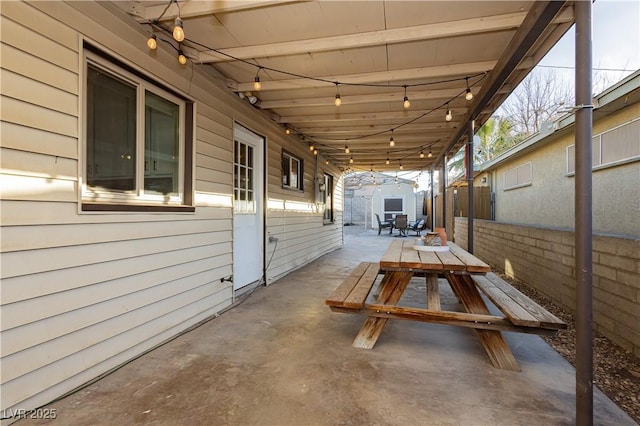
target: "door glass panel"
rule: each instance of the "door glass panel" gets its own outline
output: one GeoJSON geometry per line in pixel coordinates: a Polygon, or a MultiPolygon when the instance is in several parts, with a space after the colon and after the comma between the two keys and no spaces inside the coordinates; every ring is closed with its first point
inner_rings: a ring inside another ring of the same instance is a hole
{"type": "Polygon", "coordinates": [[[234,202],[234,209],[235,213],[246,213],[250,214],[255,213],[255,205],[253,197],[254,185],[254,179],[253,158],[254,152],[253,147],[235,140],[234,167],[234,186],[235,184],[234,193],[235,197],[234,202]]]}

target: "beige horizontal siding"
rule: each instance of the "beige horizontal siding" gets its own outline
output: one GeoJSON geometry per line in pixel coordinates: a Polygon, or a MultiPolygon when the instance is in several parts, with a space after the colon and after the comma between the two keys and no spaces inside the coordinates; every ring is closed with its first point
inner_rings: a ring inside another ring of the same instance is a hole
{"type": "Polygon", "coordinates": [[[77,95],[69,93],[52,86],[7,70],[2,70],[0,73],[0,79],[3,83],[0,90],[1,94],[8,97],[21,100],[36,105],[41,106],[69,115],[78,115],[78,100],[77,95]]]}
{"type": "Polygon", "coordinates": [[[77,138],[78,134],[78,121],[77,117],[61,113],[49,108],[43,107],[5,96],[1,98],[2,108],[2,120],[8,122],[63,135],[69,136],[77,138]]]}
{"type": "Polygon", "coordinates": [[[71,71],[58,65],[45,60],[7,44],[3,41],[0,45],[0,54],[3,68],[50,86],[56,87],[63,91],[73,94],[77,94],[79,85],[79,78],[76,70],[71,71]]]}
{"type": "MultiPolygon", "coordinates": [[[[172,275],[182,272],[187,276],[189,271],[181,269],[182,265],[208,260],[215,261],[221,257],[228,259],[231,243],[225,242],[184,248],[170,251],[129,258],[117,259],[107,262],[83,265],[75,267],[53,271],[47,271],[3,279],[3,304],[7,305],[21,301],[33,299],[44,296],[62,293],[69,295],[71,291],[81,288],[87,288],[105,282],[113,282],[119,279],[134,279],[138,275],[142,276],[157,271],[164,270],[171,279],[178,279],[172,275]]],[[[134,284],[129,291],[134,291],[154,285],[141,281],[134,284]]],[[[115,298],[126,293],[126,289],[118,290],[117,286],[111,286],[115,298]]],[[[7,329],[11,328],[13,319],[5,318],[7,322],[3,324],[3,328],[7,329]]],[[[25,323],[15,320],[13,326],[25,323]]],[[[30,313],[34,318],[42,314],[36,313],[30,313]]],[[[70,305],[78,302],[69,301],[70,305]]],[[[63,306],[56,309],[64,309],[63,306]]]]}
{"type": "MultiPolygon", "coordinates": [[[[315,206],[315,159],[304,145],[281,133],[283,129],[230,92],[223,83],[213,80],[190,62],[185,68],[176,63],[174,53],[162,48],[150,55],[145,46],[146,35],[110,12],[107,2],[3,2],[1,11],[0,72],[2,87],[2,210],[1,272],[2,288],[2,408],[32,408],[39,406],[132,358],[232,304],[232,285],[219,279],[232,274],[232,137],[234,120],[267,137],[268,185],[275,199],[315,206]],[[82,141],[80,85],[81,41],[83,37],[161,83],[195,101],[195,192],[203,200],[194,213],[99,212],[86,214],[79,211],[79,172],[83,159],[78,157],[82,141]],[[280,155],[282,145],[305,161],[305,192],[286,191],[281,188],[280,155]]],[[[282,235],[268,276],[281,276],[341,245],[341,224],[323,225],[320,211],[268,211],[276,235],[282,235]]]]}
{"type": "Polygon", "coordinates": [[[3,200],[0,215],[3,226],[47,225],[52,224],[60,225],[67,224],[102,224],[128,222],[136,223],[145,222],[154,222],[158,224],[182,220],[198,221],[207,220],[232,220],[232,212],[229,208],[209,207],[198,207],[195,213],[170,213],[161,215],[150,213],[137,212],[132,214],[127,212],[104,214],[86,214],[78,215],[78,207],[76,203],[33,201],[19,201],[3,200]]]}
{"type": "Polygon", "coordinates": [[[6,149],[3,146],[0,150],[0,168],[3,174],[7,174],[20,176],[39,177],[50,179],[73,180],[77,180],[77,163],[76,159],[69,159],[62,157],[47,155],[20,150],[6,149]]]}
{"type": "Polygon", "coordinates": [[[2,278],[5,278],[36,273],[76,267],[84,265],[108,262],[113,260],[137,257],[205,245],[215,242],[231,240],[231,229],[218,232],[205,232],[189,235],[184,235],[102,243],[91,246],[86,245],[61,247],[2,253],[2,278]]]}
{"type": "Polygon", "coordinates": [[[55,41],[34,31],[34,28],[40,28],[49,26],[54,21],[48,20],[40,26],[34,25],[35,21],[29,20],[19,23],[5,17],[3,9],[3,15],[0,19],[0,25],[3,43],[33,55],[50,63],[73,72],[77,72],[78,58],[78,51],[77,35],[76,40],[66,46],[58,42],[63,39],[55,37],[55,41]]]}
{"type": "MultiPolygon", "coordinates": [[[[210,282],[209,274],[205,272],[162,283],[152,288],[136,292],[121,298],[106,300],[95,307],[96,313],[91,312],[90,318],[96,318],[103,314],[105,318],[61,336],[48,336],[43,332],[50,326],[42,320],[39,325],[48,347],[46,352],[36,345],[9,355],[2,354],[3,380],[7,382],[56,361],[81,351],[101,341],[110,339],[153,320],[166,312],[174,311],[180,307],[197,301],[219,291],[228,290],[229,286],[210,282]]],[[[69,321],[79,318],[72,312],[60,314],[69,321]]],[[[11,340],[3,336],[3,341],[8,340],[11,345],[11,340]]]]}
{"type": "MultiPolygon", "coordinates": [[[[150,309],[146,314],[163,313],[158,317],[151,317],[152,321],[148,321],[113,338],[98,342],[82,351],[58,360],[46,366],[3,384],[3,406],[11,406],[36,396],[49,386],[61,384],[59,392],[68,391],[101,373],[121,363],[169,338],[189,326],[215,313],[213,307],[219,310],[222,304],[232,296],[230,290],[225,294],[220,294],[204,296],[204,294],[194,295],[194,302],[190,304],[183,300],[179,300],[182,304],[175,307],[174,311],[167,311],[168,306],[163,306],[164,309],[150,309]],[[70,379],[87,371],[91,373],[78,383],[70,379]],[[117,356],[122,353],[126,353],[124,359],[117,356]],[[141,336],[149,336],[149,338],[141,340],[141,336]]],[[[49,400],[35,399],[31,406],[36,406],[49,400]]]]}
{"type": "Polygon", "coordinates": [[[2,128],[2,148],[19,150],[64,158],[77,159],[78,152],[77,139],[73,137],[66,136],[3,121],[1,124],[2,128]]]}
{"type": "Polygon", "coordinates": [[[216,220],[179,220],[177,221],[164,221],[160,223],[155,222],[109,223],[98,226],[94,224],[48,225],[45,234],[39,227],[29,226],[15,226],[3,228],[1,246],[3,254],[14,251],[53,248],[81,245],[94,245],[115,242],[125,242],[144,239],[167,238],[173,236],[185,236],[207,232],[216,232],[229,230],[230,221],[216,220]]]}

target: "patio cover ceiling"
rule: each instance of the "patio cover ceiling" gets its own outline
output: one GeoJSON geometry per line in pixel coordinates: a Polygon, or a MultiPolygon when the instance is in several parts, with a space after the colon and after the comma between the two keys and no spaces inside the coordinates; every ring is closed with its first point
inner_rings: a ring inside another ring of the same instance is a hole
{"type": "Polygon", "coordinates": [[[293,1],[258,0],[210,1],[187,0],[176,3],[125,1],[115,3],[142,24],[157,20],[166,8],[165,15],[157,22],[165,28],[172,28],[179,9],[186,36],[183,49],[191,61],[205,65],[212,75],[223,78],[229,88],[243,98],[256,97],[254,107],[291,132],[292,143],[313,143],[320,155],[344,169],[386,171],[398,170],[401,163],[405,170],[426,170],[438,167],[443,157],[454,153],[467,141],[469,120],[474,119],[477,128],[484,123],[512,91],[574,22],[573,2],[535,1],[293,1]],[[467,82],[474,96],[470,101],[465,98],[467,82]],[[256,92],[253,84],[257,75],[262,87],[256,92]],[[333,105],[338,92],[343,103],[339,106],[333,105]],[[405,86],[410,108],[404,109],[405,86]],[[444,119],[448,108],[452,114],[451,122],[444,119]],[[392,135],[396,146],[389,146],[392,135]]]}

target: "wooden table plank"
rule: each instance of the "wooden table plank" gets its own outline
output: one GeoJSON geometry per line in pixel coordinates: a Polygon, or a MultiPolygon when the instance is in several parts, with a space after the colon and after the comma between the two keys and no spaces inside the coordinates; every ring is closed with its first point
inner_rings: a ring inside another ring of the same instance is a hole
{"type": "Polygon", "coordinates": [[[393,240],[390,244],[387,250],[383,256],[380,262],[380,267],[384,269],[387,268],[399,268],[400,264],[401,254],[403,245],[403,241],[399,240],[393,240]]]}
{"type": "Polygon", "coordinates": [[[541,322],[538,320],[525,309],[517,303],[515,302],[485,276],[477,276],[473,278],[479,287],[498,308],[504,313],[506,317],[510,319],[512,323],[517,325],[539,327],[541,322]]]}
{"type": "Polygon", "coordinates": [[[417,250],[413,249],[413,241],[404,241],[403,248],[401,252],[400,263],[401,267],[411,269],[421,269],[423,266],[417,250]]]}
{"type": "Polygon", "coordinates": [[[345,299],[351,292],[358,281],[365,272],[370,264],[365,262],[363,262],[358,265],[332,293],[325,301],[326,304],[330,306],[342,306],[345,299]]]}
{"type": "Polygon", "coordinates": [[[443,267],[442,261],[438,257],[435,252],[420,251],[418,252],[422,263],[422,269],[442,271],[443,267]]]}
{"type": "Polygon", "coordinates": [[[437,256],[440,260],[443,265],[443,269],[446,271],[462,271],[466,270],[466,264],[459,259],[459,258],[449,251],[441,251],[439,252],[435,252],[437,256]]]}
{"type": "Polygon", "coordinates": [[[359,281],[361,284],[355,286],[350,294],[345,298],[343,306],[350,308],[358,308],[362,307],[380,271],[378,263],[370,263],[366,270],[359,281]]]}
{"type": "Polygon", "coordinates": [[[543,327],[559,328],[563,328],[564,322],[558,318],[541,306],[532,300],[528,298],[493,274],[489,274],[486,278],[491,281],[494,285],[506,294],[512,299],[515,300],[527,311],[533,314],[543,327]]]}
{"type": "Polygon", "coordinates": [[[489,265],[484,262],[453,243],[448,243],[451,252],[463,262],[466,266],[466,270],[469,272],[478,272],[483,273],[490,272],[491,268],[489,265]]]}

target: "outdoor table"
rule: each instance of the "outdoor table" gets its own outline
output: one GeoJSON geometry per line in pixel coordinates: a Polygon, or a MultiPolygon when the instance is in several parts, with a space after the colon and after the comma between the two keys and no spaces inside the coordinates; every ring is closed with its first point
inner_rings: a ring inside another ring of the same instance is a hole
{"type": "Polygon", "coordinates": [[[490,271],[490,266],[453,243],[448,243],[449,251],[419,251],[413,248],[415,240],[394,240],[390,245],[379,264],[384,275],[378,287],[375,304],[367,304],[365,313],[369,316],[353,342],[354,347],[372,349],[380,336],[388,319],[399,319],[448,324],[474,328],[484,349],[493,365],[497,368],[519,370],[518,364],[499,330],[509,329],[509,325],[491,315],[471,275],[483,275],[490,271]],[[417,274],[426,276],[426,309],[397,306],[411,279],[417,274]],[[466,312],[450,311],[443,311],[441,307],[438,280],[438,274],[444,275],[458,299],[462,304],[466,312]]]}

